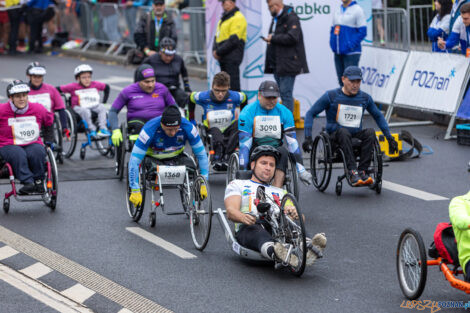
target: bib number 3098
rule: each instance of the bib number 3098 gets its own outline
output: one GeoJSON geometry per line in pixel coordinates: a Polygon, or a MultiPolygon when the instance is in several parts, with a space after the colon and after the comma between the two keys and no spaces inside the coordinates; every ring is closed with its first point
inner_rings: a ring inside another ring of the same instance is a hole
{"type": "Polygon", "coordinates": [[[271,138],[280,139],[282,134],[281,127],[280,116],[256,116],[254,123],[254,137],[257,138],[269,137],[271,138]]]}

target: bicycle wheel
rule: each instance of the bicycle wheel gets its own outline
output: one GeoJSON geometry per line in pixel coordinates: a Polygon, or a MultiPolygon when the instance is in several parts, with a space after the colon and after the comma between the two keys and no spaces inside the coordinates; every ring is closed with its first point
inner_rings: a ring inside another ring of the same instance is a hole
{"type": "Polygon", "coordinates": [[[129,175],[126,175],[126,183],[127,181],[126,187],[127,191],[126,196],[127,196],[126,200],[127,208],[129,215],[135,222],[139,222],[140,219],[143,213],[145,203],[146,185],[146,181],[145,176],[146,178],[145,157],[139,169],[139,181],[140,189],[142,196],[142,202],[140,206],[135,206],[129,199],[132,192],[130,187],[129,180],[129,175]]]}
{"type": "Polygon", "coordinates": [[[73,154],[75,150],[77,142],[77,123],[73,112],[71,110],[73,109],[68,108],[65,110],[67,117],[67,125],[70,132],[70,137],[63,138],[62,143],[62,149],[63,153],[66,158],[70,158],[73,154]]]}
{"type": "Polygon", "coordinates": [[[191,196],[193,204],[190,208],[190,228],[193,241],[196,248],[201,251],[205,248],[210,237],[212,214],[212,205],[210,192],[208,183],[203,176],[199,175],[196,178],[192,186],[191,196]],[[201,186],[206,186],[207,190],[207,196],[203,199],[200,194],[200,190],[201,186]]]}
{"type": "Polygon", "coordinates": [[[315,138],[312,149],[310,157],[310,164],[311,172],[313,179],[313,183],[316,188],[320,191],[324,191],[328,186],[331,177],[332,165],[329,160],[329,152],[328,147],[324,136],[320,135],[315,138]]]}
{"type": "Polygon", "coordinates": [[[306,262],[306,240],[305,227],[300,208],[293,194],[287,193],[283,198],[281,204],[281,215],[279,228],[280,240],[282,244],[288,244],[292,246],[292,254],[297,256],[299,262],[296,267],[290,266],[288,267],[294,275],[301,276],[305,270],[306,262]],[[290,215],[286,214],[286,207],[292,207],[295,209],[295,213],[290,215]],[[293,218],[292,216],[297,216],[297,218],[293,218]]]}
{"type": "Polygon", "coordinates": [[[289,153],[288,167],[285,179],[286,190],[294,195],[297,200],[299,199],[298,175],[296,166],[296,162],[293,156],[289,153]]]}
{"type": "Polygon", "coordinates": [[[231,154],[229,159],[227,172],[226,181],[226,185],[228,185],[232,180],[236,179],[236,173],[238,172],[239,168],[239,159],[238,154],[239,153],[235,152],[231,154]]]}
{"type": "Polygon", "coordinates": [[[45,192],[42,196],[44,203],[52,209],[50,210],[55,210],[57,202],[58,188],[58,172],[55,157],[52,152],[50,148],[46,148],[47,158],[50,165],[50,181],[48,178],[49,173],[46,167],[44,185],[45,192]]]}
{"type": "Polygon", "coordinates": [[[421,235],[416,231],[410,228],[406,228],[401,235],[398,244],[396,256],[396,262],[398,278],[401,290],[407,299],[414,300],[419,298],[423,291],[426,283],[427,273],[427,260],[425,247],[421,235]]]}

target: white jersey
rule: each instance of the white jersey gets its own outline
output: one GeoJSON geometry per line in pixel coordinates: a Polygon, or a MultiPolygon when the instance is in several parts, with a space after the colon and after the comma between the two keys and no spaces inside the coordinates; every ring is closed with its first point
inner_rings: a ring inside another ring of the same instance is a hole
{"type": "MultiPolygon", "coordinates": [[[[258,186],[265,186],[265,192],[267,196],[274,199],[277,198],[281,201],[283,197],[287,192],[280,188],[274,186],[266,185],[255,182],[251,180],[233,180],[226,188],[225,193],[224,200],[231,196],[241,196],[242,199],[240,211],[244,213],[249,213],[258,214],[257,208],[254,202],[256,198],[256,193],[258,186]]],[[[239,223],[235,223],[235,229],[237,232],[241,224],[239,223]]],[[[274,204],[273,208],[278,208],[274,204]]],[[[270,201],[268,198],[267,200],[269,203],[270,201]]]]}

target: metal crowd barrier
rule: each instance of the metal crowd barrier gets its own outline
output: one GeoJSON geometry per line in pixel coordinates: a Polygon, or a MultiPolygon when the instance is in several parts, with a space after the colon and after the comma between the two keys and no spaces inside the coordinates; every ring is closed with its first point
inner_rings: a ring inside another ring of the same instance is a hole
{"type": "Polygon", "coordinates": [[[427,35],[427,31],[432,21],[433,17],[433,12],[432,5],[409,5],[408,10],[410,27],[411,49],[413,50],[432,51],[432,45],[427,35]]]}
{"type": "Polygon", "coordinates": [[[373,9],[372,15],[373,21],[373,46],[380,46],[391,49],[408,51],[410,48],[410,44],[407,25],[408,25],[408,19],[407,10],[400,8],[387,8],[385,9],[373,9]],[[378,30],[378,24],[383,26],[384,32],[384,43],[380,43],[380,38],[378,30]]]}

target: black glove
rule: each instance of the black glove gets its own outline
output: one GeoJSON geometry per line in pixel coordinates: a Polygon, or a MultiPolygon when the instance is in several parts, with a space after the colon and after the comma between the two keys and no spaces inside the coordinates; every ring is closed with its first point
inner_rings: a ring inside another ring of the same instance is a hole
{"type": "Polygon", "coordinates": [[[185,84],[184,87],[184,91],[188,93],[191,93],[191,89],[189,85],[190,84],[185,84]]]}
{"type": "Polygon", "coordinates": [[[53,151],[55,150],[56,146],[54,142],[45,142],[45,145],[51,149],[53,151]]]}
{"type": "Polygon", "coordinates": [[[313,141],[311,136],[307,136],[304,141],[302,145],[302,147],[305,153],[306,152],[310,152],[311,150],[311,146],[312,148],[313,141]]]}
{"type": "Polygon", "coordinates": [[[389,144],[389,152],[390,154],[394,154],[398,152],[398,143],[394,140],[393,136],[392,138],[387,139],[389,144]]]}

